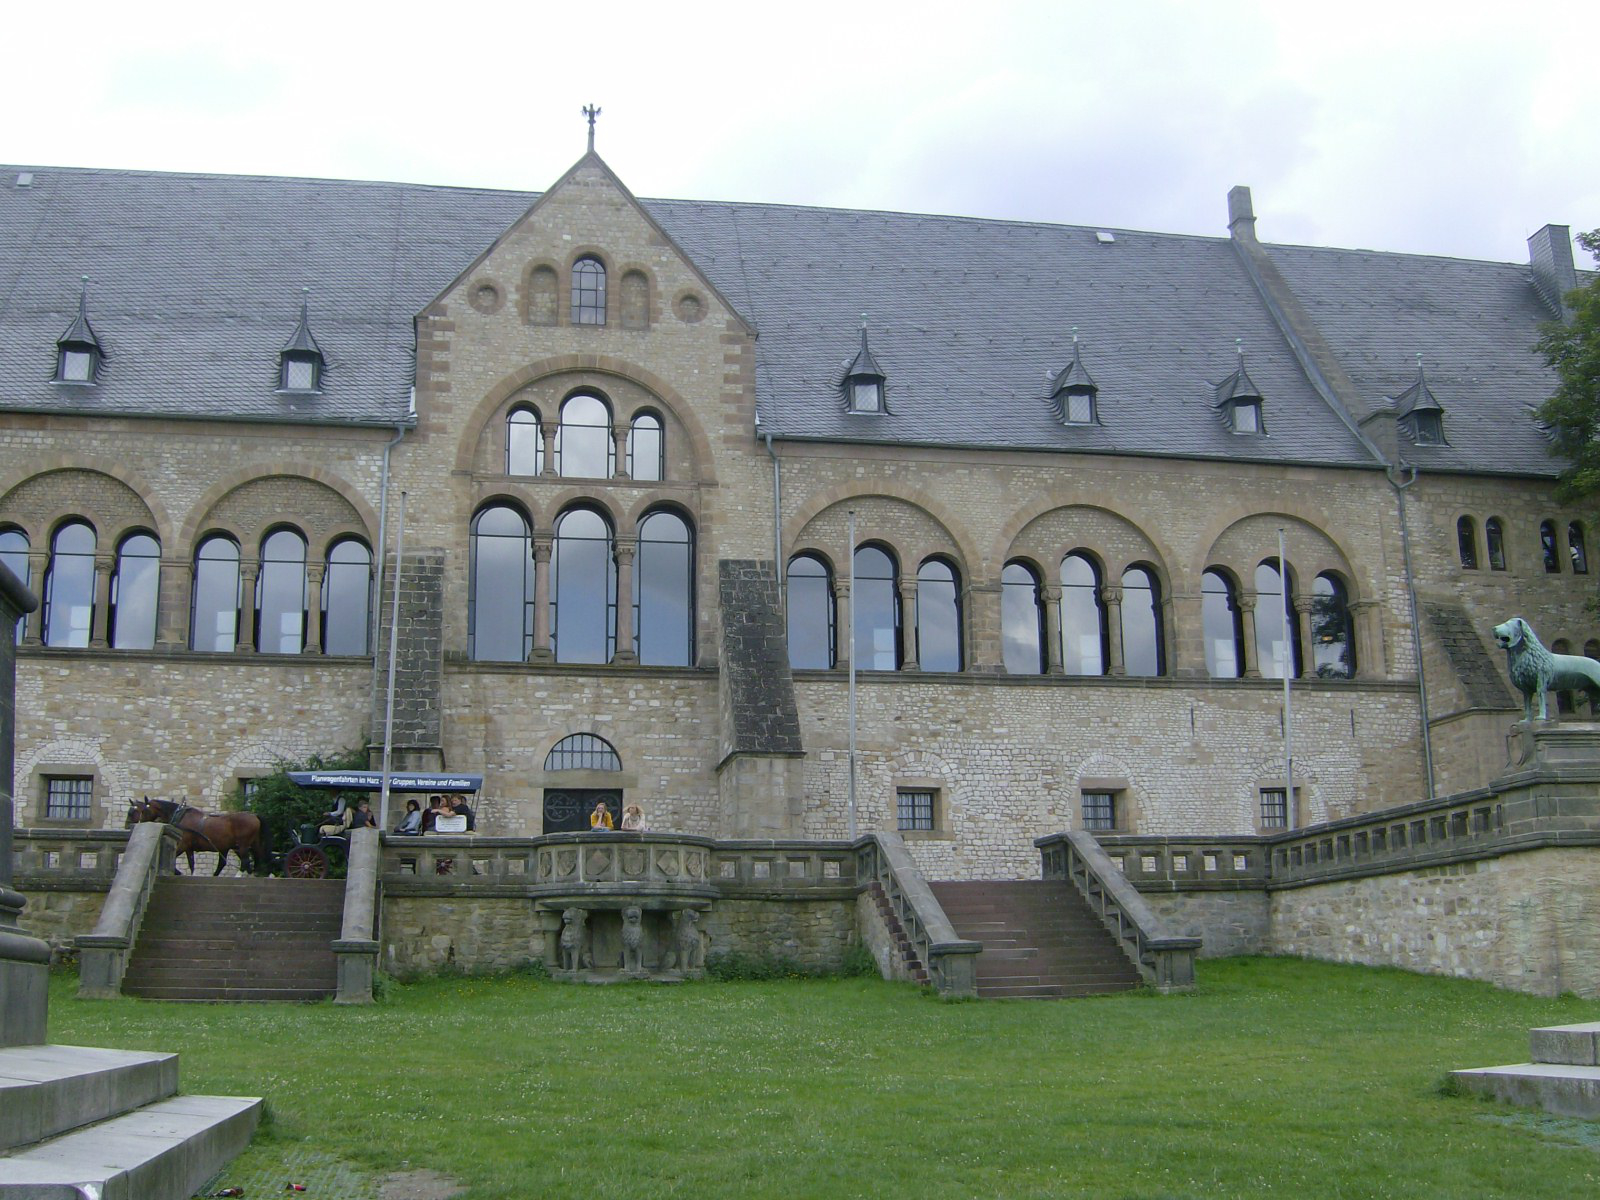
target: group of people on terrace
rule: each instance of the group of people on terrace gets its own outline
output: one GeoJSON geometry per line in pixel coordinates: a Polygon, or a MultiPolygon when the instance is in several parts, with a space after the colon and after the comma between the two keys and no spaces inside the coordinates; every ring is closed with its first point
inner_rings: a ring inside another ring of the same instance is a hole
{"type": "Polygon", "coordinates": [[[393,832],[402,835],[418,835],[432,832],[441,833],[475,832],[475,814],[462,797],[435,792],[429,799],[428,807],[424,809],[416,798],[408,799],[405,814],[393,832]]]}
{"type": "MultiPolygon", "coordinates": [[[[602,799],[597,802],[589,820],[591,830],[600,831],[612,830],[616,828],[614,818],[606,801],[602,799]]],[[[623,810],[621,826],[622,831],[643,831],[644,827],[642,808],[637,804],[629,804],[623,810]]]]}

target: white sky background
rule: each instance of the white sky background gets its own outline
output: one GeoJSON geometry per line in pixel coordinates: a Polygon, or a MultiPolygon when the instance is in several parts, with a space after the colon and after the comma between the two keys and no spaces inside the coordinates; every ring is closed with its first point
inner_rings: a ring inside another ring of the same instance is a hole
{"type": "Polygon", "coordinates": [[[467,0],[422,6],[322,4],[80,4],[14,6],[3,22],[8,66],[0,81],[0,158],[11,163],[372,179],[529,190],[546,188],[584,151],[583,103],[602,105],[597,148],[637,195],[879,208],[1225,236],[1227,188],[1252,185],[1262,239],[1526,261],[1526,236],[1545,223],[1600,227],[1600,87],[1593,69],[1590,6],[1561,0],[1520,3],[1175,3],[940,3],[658,4],[467,0]]]}

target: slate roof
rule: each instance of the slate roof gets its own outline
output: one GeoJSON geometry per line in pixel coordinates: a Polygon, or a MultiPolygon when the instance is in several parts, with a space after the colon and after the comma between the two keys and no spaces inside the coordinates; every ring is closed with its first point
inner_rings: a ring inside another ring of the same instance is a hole
{"type": "MultiPolygon", "coordinates": [[[[757,330],[757,392],[762,429],[782,438],[976,446],[1373,466],[1372,454],[1307,381],[1228,240],[1081,227],[784,206],[667,200],[641,203],[757,330]],[[1064,427],[1051,404],[1051,372],[1070,359],[1074,327],[1095,370],[1100,424],[1064,427]],[[1270,435],[1235,436],[1214,407],[1216,385],[1237,369],[1236,340],[1246,348],[1270,435]],[[838,382],[857,348],[865,312],[891,412],[870,416],[843,411],[838,382]]],[[[0,170],[0,409],[394,425],[409,417],[414,315],[529,207],[538,194],[380,183],[11,166],[0,170]],[[82,274],[90,277],[91,312],[109,360],[96,388],[52,386],[55,341],[74,317],[82,274]],[[327,367],[320,397],[275,394],[279,351],[294,330],[304,286],[327,367]]],[[[1553,474],[1526,408],[1551,390],[1550,376],[1529,350],[1545,311],[1523,266],[1271,246],[1275,260],[1363,390],[1394,396],[1412,382],[1418,349],[1445,412],[1449,447],[1416,449],[1422,466],[1553,474]]]]}

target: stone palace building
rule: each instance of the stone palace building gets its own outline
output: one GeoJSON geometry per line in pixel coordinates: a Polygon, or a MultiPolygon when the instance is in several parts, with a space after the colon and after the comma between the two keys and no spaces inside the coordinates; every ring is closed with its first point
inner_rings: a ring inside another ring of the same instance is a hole
{"type": "Polygon", "coordinates": [[[1505,729],[1520,711],[1489,629],[1514,613],[1574,653],[1600,653],[1590,599],[1596,529],[1553,497],[1558,466],[1531,411],[1554,387],[1532,344],[1577,281],[1566,227],[1541,228],[1524,265],[1273,244],[1258,240],[1249,190],[1227,196],[1227,237],[740,203],[637,199],[592,149],[542,195],[375,183],[16,166],[0,173],[0,556],[44,601],[18,631],[16,792],[20,827],[120,825],[130,796],[178,796],[211,808],[281,760],[383,744],[395,590],[394,735],[397,767],[482,773],[478,831],[512,836],[573,829],[598,796],[643,807],[648,827],[725,838],[840,838],[850,830],[901,829],[924,872],[944,879],[1036,874],[1035,836],[1070,828],[1209,837],[1272,831],[1480,786],[1503,767],[1505,729]],[[1285,795],[1284,673],[1291,675],[1295,796],[1285,795]],[[853,659],[857,762],[849,763],[853,659]]]}

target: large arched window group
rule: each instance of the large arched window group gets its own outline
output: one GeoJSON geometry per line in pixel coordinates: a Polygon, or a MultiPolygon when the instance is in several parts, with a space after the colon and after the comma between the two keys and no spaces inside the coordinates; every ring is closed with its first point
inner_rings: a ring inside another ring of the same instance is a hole
{"type": "Polygon", "coordinates": [[[581,389],[568,395],[555,410],[556,419],[547,427],[538,408],[529,403],[517,402],[506,412],[504,433],[505,473],[513,477],[532,477],[547,474],[568,478],[597,479],[628,477],[641,482],[657,482],[666,478],[666,438],[663,417],[652,409],[641,409],[628,418],[625,429],[617,423],[610,400],[595,390],[581,389]]]}
{"type": "Polygon", "coordinates": [[[349,535],[335,539],[320,562],[313,562],[307,538],[299,529],[286,525],[273,528],[261,540],[253,564],[232,534],[217,531],[203,537],[196,548],[191,596],[190,648],[216,653],[251,649],[264,654],[296,654],[364,655],[370,652],[373,576],[371,550],[364,541],[349,535]]]}

